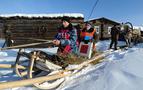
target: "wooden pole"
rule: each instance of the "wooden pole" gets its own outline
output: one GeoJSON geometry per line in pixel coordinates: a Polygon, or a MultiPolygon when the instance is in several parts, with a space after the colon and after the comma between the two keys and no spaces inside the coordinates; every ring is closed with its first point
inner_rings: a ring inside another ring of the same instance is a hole
{"type": "Polygon", "coordinates": [[[65,77],[65,76],[69,76],[70,74],[69,73],[63,74],[65,73],[60,73],[58,74],[49,76],[45,76],[31,79],[23,80],[14,81],[8,82],[0,83],[0,90],[6,89],[10,88],[19,87],[30,85],[34,84],[35,83],[47,81],[53,80],[65,77]]]}
{"type": "Polygon", "coordinates": [[[110,51],[108,51],[104,53],[99,55],[92,59],[86,61],[80,64],[79,65],[76,69],[77,70],[81,69],[82,67],[87,65],[95,61],[96,60],[101,59],[105,57],[110,54],[110,51]]]}
{"type": "Polygon", "coordinates": [[[9,64],[0,64],[0,68],[13,68],[13,65],[9,64]]]}
{"type": "Polygon", "coordinates": [[[40,45],[45,44],[51,43],[53,42],[49,40],[49,41],[44,42],[36,43],[27,44],[14,46],[2,48],[0,48],[0,50],[5,50],[9,49],[22,48],[32,46],[40,45]]]}
{"type": "MultiPolygon", "coordinates": [[[[15,68],[15,66],[10,64],[0,64],[0,68],[15,68]]],[[[26,67],[19,65],[18,64],[18,68],[22,69],[26,69],[26,67]]]]}

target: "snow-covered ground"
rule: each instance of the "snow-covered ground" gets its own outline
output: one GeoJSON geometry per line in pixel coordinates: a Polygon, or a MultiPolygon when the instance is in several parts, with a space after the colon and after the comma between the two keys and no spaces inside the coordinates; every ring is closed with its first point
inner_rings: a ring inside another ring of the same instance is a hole
{"type": "MultiPolygon", "coordinates": [[[[94,66],[89,66],[84,69],[75,75],[70,77],[66,77],[66,81],[57,89],[60,90],[143,90],[143,69],[142,71],[143,63],[143,44],[138,44],[138,45],[128,49],[129,50],[121,51],[116,51],[104,59],[105,61],[101,63],[94,66]]],[[[4,63],[5,64],[13,64],[15,60],[17,50],[15,49],[11,49],[13,50],[0,51],[0,64],[4,63]]],[[[17,80],[21,79],[14,73],[13,73],[11,69],[0,69],[0,82],[5,82],[10,81],[17,80]]],[[[97,50],[102,51],[104,51],[108,49],[110,41],[101,41],[97,43],[97,50]]],[[[36,90],[36,88],[31,86],[27,86],[29,87],[21,87],[10,89],[6,89],[9,90],[36,90]]],[[[57,48],[53,49],[43,49],[48,52],[50,51],[55,52],[56,52],[57,48]]],[[[2,47],[3,42],[1,39],[0,44],[2,47]]],[[[125,43],[121,43],[119,44],[123,44],[125,43]]]]}

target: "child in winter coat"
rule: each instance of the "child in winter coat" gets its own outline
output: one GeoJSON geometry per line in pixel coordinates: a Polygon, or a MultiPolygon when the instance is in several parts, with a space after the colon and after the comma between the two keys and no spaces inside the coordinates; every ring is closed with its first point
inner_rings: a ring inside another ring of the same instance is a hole
{"type": "Polygon", "coordinates": [[[69,64],[65,62],[67,61],[66,60],[71,53],[74,53],[74,55],[77,54],[77,48],[78,50],[77,41],[77,31],[72,25],[70,22],[70,21],[69,17],[65,16],[64,16],[62,20],[62,26],[58,29],[58,33],[55,35],[55,39],[51,42],[55,45],[59,47],[58,48],[57,55],[48,55],[49,60],[52,61],[52,62],[57,64],[63,67],[64,68],[69,64]]]}
{"type": "Polygon", "coordinates": [[[87,22],[86,21],[85,26],[81,32],[80,38],[81,36],[81,41],[85,42],[83,43],[93,42],[93,50],[95,50],[96,34],[96,31],[92,26],[90,22],[87,22]]]}
{"type": "Polygon", "coordinates": [[[69,17],[65,16],[64,16],[62,20],[62,25],[59,29],[57,34],[56,35],[54,41],[53,39],[53,44],[58,46],[59,47],[58,52],[59,53],[66,55],[67,54],[71,53],[75,53],[76,55],[77,51],[77,47],[78,49],[77,44],[77,31],[72,25],[70,22],[70,21],[69,17]]]}

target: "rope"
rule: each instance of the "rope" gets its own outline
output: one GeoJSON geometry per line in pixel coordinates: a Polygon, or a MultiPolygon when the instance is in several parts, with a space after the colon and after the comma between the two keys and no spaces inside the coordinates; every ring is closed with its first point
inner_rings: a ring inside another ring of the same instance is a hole
{"type": "Polygon", "coordinates": [[[49,40],[36,38],[21,38],[21,39],[25,40],[29,40],[42,41],[46,41],[44,42],[48,41],[49,41],[49,40]]]}

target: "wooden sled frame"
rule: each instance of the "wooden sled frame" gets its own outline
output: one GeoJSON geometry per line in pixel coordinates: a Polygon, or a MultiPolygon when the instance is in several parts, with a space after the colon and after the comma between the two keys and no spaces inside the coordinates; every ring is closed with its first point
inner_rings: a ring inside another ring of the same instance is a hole
{"type": "MultiPolygon", "coordinates": [[[[110,54],[110,51],[108,51],[105,53],[99,55],[84,62],[78,65],[78,67],[70,69],[67,69],[63,70],[65,69],[56,70],[55,72],[48,75],[39,77],[33,78],[33,75],[32,75],[34,71],[34,63],[38,60],[39,60],[38,52],[35,51],[31,53],[26,53],[23,49],[19,49],[17,57],[14,65],[9,65],[3,64],[1,65],[0,63],[0,68],[14,68],[15,71],[17,75],[25,79],[23,80],[8,82],[0,83],[0,89],[4,89],[17,87],[30,85],[34,84],[33,85],[40,89],[52,89],[57,87],[64,82],[66,76],[70,76],[75,74],[89,64],[96,61],[96,63],[98,63],[102,61],[100,60],[110,54]],[[28,65],[27,67],[23,66],[20,62],[20,58],[21,56],[24,57],[28,58],[28,65]],[[53,80],[55,81],[59,80],[60,81],[56,82],[52,85],[50,85],[46,87],[40,86],[40,84],[44,82],[53,81],[53,80]],[[21,70],[25,70],[24,72],[21,70]],[[76,69],[76,73],[75,71],[76,69]],[[27,77],[24,77],[25,76],[27,77]]],[[[1,49],[1,50],[12,49],[12,47],[8,47],[8,48],[1,49]]],[[[18,48],[21,46],[16,46],[13,48],[18,48]]],[[[47,43],[46,41],[45,43],[47,43]]]]}

